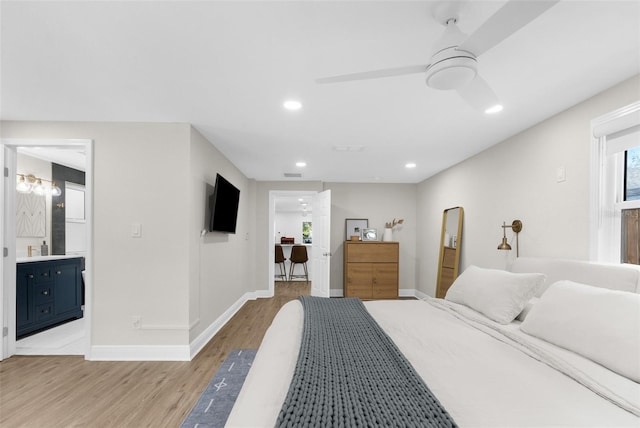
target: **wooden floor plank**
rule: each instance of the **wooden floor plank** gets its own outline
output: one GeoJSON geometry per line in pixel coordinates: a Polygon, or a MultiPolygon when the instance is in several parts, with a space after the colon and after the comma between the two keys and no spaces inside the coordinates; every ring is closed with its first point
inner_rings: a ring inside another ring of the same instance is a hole
{"type": "Polygon", "coordinates": [[[287,302],[310,292],[310,287],[305,281],[283,282],[277,281],[273,298],[248,301],[200,352],[191,362],[120,362],[86,361],[80,356],[14,356],[0,362],[0,427],[179,427],[182,422],[230,351],[234,349],[257,349],[276,312],[287,302]]]}

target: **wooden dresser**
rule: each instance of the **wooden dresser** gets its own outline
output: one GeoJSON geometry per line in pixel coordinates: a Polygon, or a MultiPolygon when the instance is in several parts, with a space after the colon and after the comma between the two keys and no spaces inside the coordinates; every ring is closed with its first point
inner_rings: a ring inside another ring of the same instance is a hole
{"type": "Polygon", "coordinates": [[[359,241],[345,241],[344,246],[344,297],[358,297],[362,299],[398,299],[399,255],[399,242],[359,241]]]}

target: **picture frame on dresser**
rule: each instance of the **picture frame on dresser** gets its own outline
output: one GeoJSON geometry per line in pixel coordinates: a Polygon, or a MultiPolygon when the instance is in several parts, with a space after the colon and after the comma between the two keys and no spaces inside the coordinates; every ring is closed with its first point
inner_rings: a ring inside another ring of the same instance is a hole
{"type": "Polygon", "coordinates": [[[366,229],[362,229],[362,235],[361,237],[362,241],[378,241],[377,230],[378,229],[372,228],[364,228],[366,229]]]}
{"type": "Polygon", "coordinates": [[[345,219],[345,230],[346,228],[345,240],[350,240],[351,236],[358,235],[362,240],[362,231],[368,227],[368,219],[345,219]]]}

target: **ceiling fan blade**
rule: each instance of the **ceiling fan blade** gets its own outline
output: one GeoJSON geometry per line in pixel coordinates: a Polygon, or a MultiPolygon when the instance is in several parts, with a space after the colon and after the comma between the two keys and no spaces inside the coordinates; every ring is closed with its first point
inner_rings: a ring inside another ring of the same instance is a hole
{"type": "Polygon", "coordinates": [[[457,91],[466,102],[479,111],[486,113],[493,108],[497,108],[496,112],[502,109],[501,105],[495,93],[484,79],[477,74],[476,77],[470,82],[462,87],[457,89],[457,91]]]}
{"type": "Polygon", "coordinates": [[[487,51],[536,18],[550,8],[560,1],[558,0],[546,0],[524,1],[512,0],[507,3],[486,21],[456,49],[463,50],[473,53],[476,57],[487,51]]]}
{"type": "Polygon", "coordinates": [[[404,75],[420,73],[425,72],[428,66],[429,65],[417,65],[415,66],[409,66],[385,69],[363,72],[341,75],[316,79],[316,82],[320,84],[331,83],[335,83],[348,81],[372,79],[404,75]]]}

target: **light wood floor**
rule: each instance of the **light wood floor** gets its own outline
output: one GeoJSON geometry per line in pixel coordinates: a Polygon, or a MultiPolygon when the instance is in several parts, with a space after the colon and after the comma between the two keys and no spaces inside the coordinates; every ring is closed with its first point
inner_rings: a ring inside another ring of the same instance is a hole
{"type": "Polygon", "coordinates": [[[310,292],[307,282],[278,282],[275,287],[276,297],[247,302],[191,362],[99,362],[85,361],[83,356],[13,356],[0,363],[0,427],[179,427],[218,368],[232,349],[258,349],[265,332],[276,313],[284,303],[310,292]]]}

